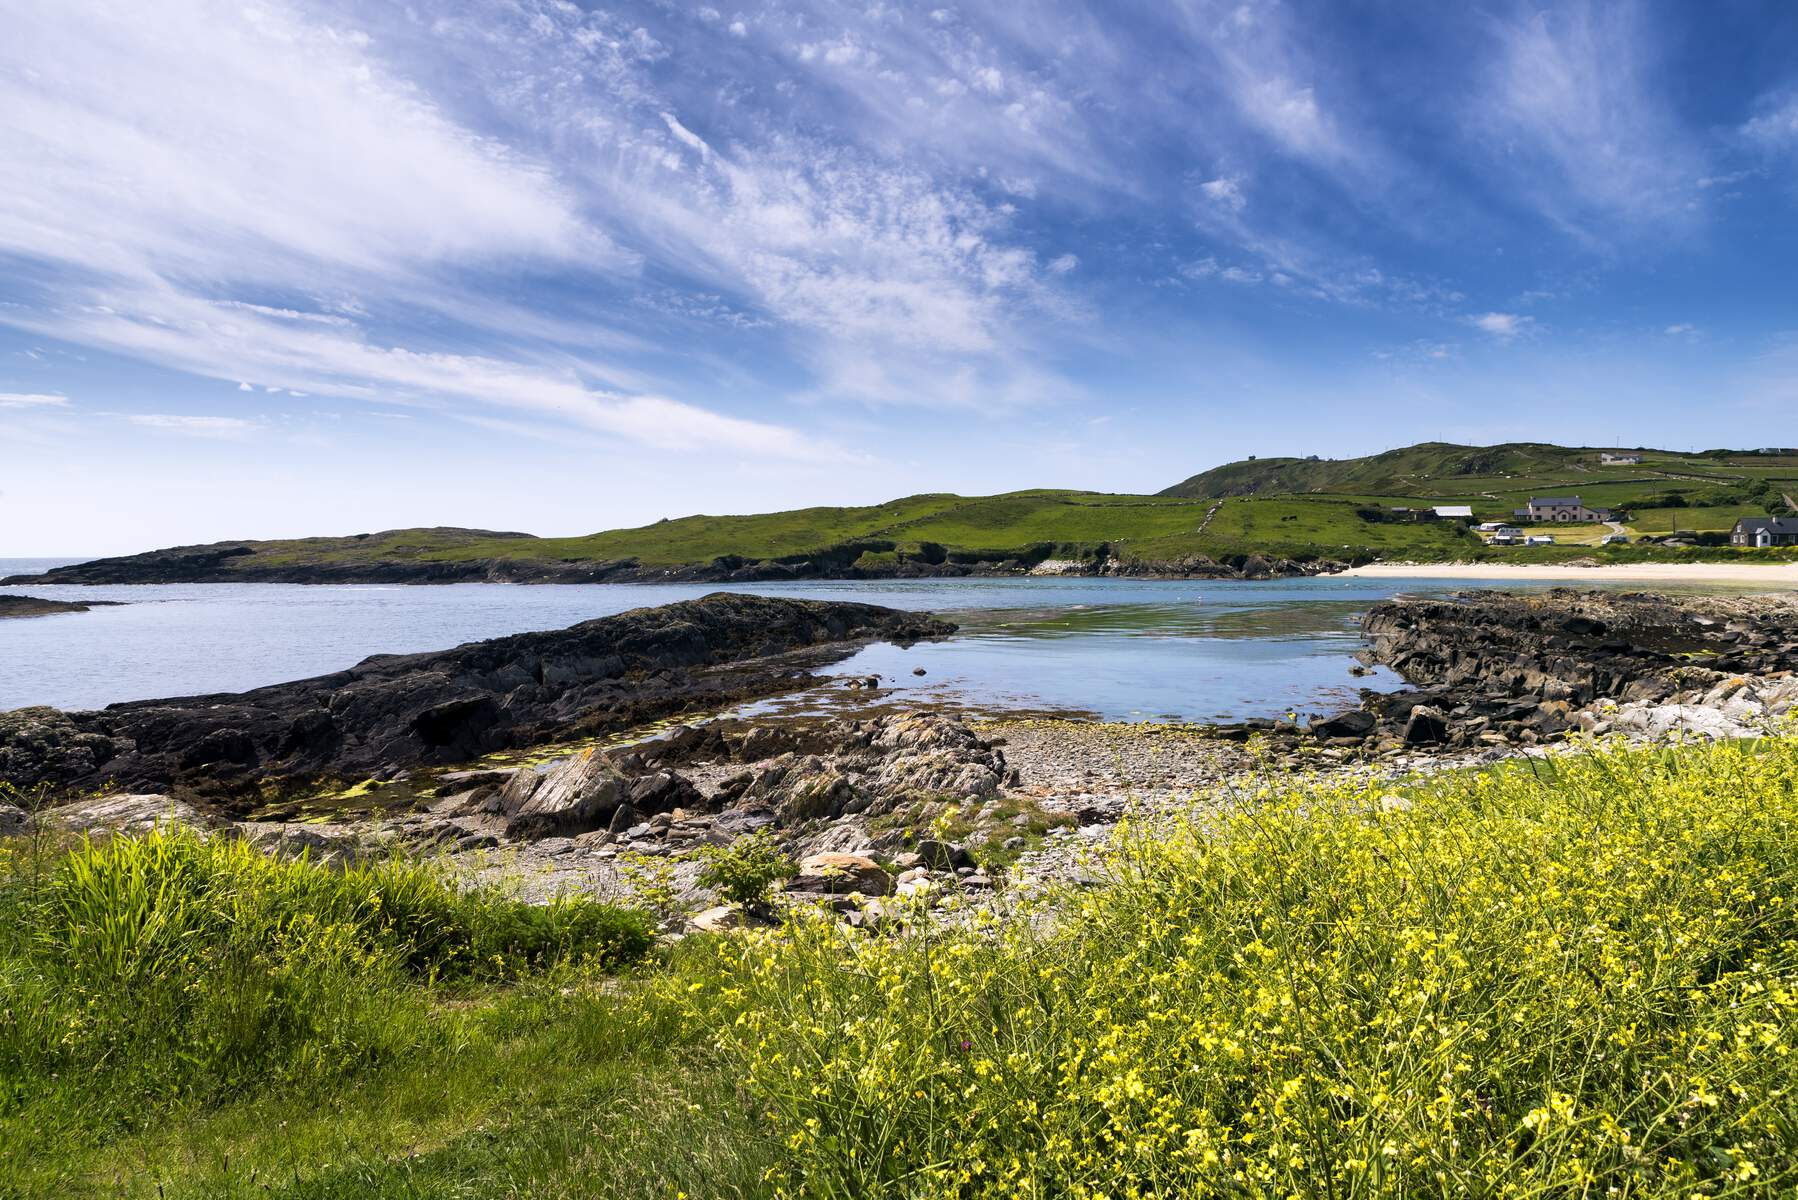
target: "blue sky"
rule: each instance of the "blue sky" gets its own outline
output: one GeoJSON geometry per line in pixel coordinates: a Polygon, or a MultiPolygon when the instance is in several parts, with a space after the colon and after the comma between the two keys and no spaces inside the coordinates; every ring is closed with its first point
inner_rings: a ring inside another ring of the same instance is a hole
{"type": "Polygon", "coordinates": [[[1350,455],[1429,438],[1714,446],[1798,441],[1798,8],[1789,4],[1065,3],[340,3],[0,1],[0,509],[0,554],[109,553],[191,541],[453,524],[571,534],[673,516],[1048,485],[1151,491],[1245,453],[1350,455]]]}

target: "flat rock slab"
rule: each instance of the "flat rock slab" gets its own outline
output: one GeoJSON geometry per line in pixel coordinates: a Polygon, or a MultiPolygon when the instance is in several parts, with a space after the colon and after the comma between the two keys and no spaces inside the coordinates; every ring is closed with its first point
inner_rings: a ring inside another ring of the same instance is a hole
{"type": "Polygon", "coordinates": [[[684,711],[789,689],[811,678],[777,657],[808,650],[842,654],[871,639],[905,644],[954,632],[954,627],[929,616],[870,605],[716,593],[698,600],[636,610],[554,631],[525,633],[423,654],[372,657],[345,671],[246,692],[116,704],[98,712],[68,713],[42,708],[0,713],[0,781],[71,789],[120,788],[133,792],[175,792],[224,800],[257,798],[263,780],[355,779],[406,766],[464,763],[488,753],[602,732],[684,711]]]}

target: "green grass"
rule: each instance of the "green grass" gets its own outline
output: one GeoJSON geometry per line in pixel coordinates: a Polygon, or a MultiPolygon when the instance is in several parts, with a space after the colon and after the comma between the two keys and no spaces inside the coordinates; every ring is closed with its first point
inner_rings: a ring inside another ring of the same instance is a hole
{"type": "Polygon", "coordinates": [[[1593,503],[1615,505],[1660,491],[1701,496],[1739,487],[1761,479],[1798,485],[1798,458],[1746,454],[1684,454],[1655,450],[1642,451],[1643,463],[1627,466],[1601,466],[1599,448],[1567,447],[1543,443],[1511,443],[1482,447],[1440,443],[1424,443],[1364,457],[1335,460],[1268,458],[1226,464],[1183,481],[1161,494],[1185,496],[1302,493],[1397,495],[1516,508],[1531,495],[1576,493],[1593,503]]]}
{"type": "Polygon", "coordinates": [[[246,1093],[310,1093],[456,1046],[464,1032],[436,1006],[457,991],[527,977],[575,960],[604,970],[640,959],[650,947],[653,925],[641,914],[574,897],[543,906],[514,902],[489,891],[458,889],[429,865],[390,861],[340,870],[268,858],[244,842],[157,831],[49,852],[41,844],[0,849],[0,1168],[0,1180],[28,1168],[53,1145],[74,1145],[140,1124],[164,1109],[203,1109],[246,1093]]]}
{"type": "Polygon", "coordinates": [[[347,537],[235,543],[252,551],[226,560],[228,570],[306,567],[345,569],[390,565],[507,563],[524,573],[634,561],[650,569],[706,566],[720,559],[824,562],[829,573],[890,572],[909,560],[995,563],[1064,558],[1164,561],[1197,555],[1440,561],[1478,557],[1478,549],[1450,523],[1413,526],[1361,519],[1356,510],[1467,503],[1480,520],[1507,519],[1533,495],[1575,493],[1594,505],[1639,509],[1637,525],[1644,533],[1669,530],[1676,514],[1682,529],[1719,531],[1798,490],[1798,460],[1780,457],[1689,455],[1649,450],[1639,466],[1600,467],[1596,450],[1523,442],[1483,448],[1428,443],[1356,460],[1266,459],[1225,465],[1153,496],[1047,489],[969,497],[943,493],[916,495],[873,506],[823,507],[749,515],[694,515],[578,537],[552,538],[454,528],[408,529],[347,537]],[[1215,496],[1230,496],[1215,520],[1204,525],[1215,496]]]}
{"type": "MultiPolygon", "coordinates": [[[[1054,920],[925,922],[875,936],[809,917],[769,934],[689,939],[659,961],[617,978],[567,953],[495,978],[468,966],[455,982],[434,980],[405,921],[351,920],[350,943],[390,949],[379,966],[324,949],[307,952],[324,980],[289,1044],[333,1048],[310,1059],[258,1049],[231,1085],[142,1090],[130,1056],[101,1057],[14,1092],[0,1119],[0,1194],[26,1196],[540,1197],[1459,1196],[1780,1196],[1798,1183],[1798,740],[1784,735],[1748,744],[1594,752],[1397,787],[1339,784],[1249,796],[1220,819],[1129,826],[1086,867],[1103,885],[1047,898],[1054,920]]],[[[190,1071],[222,1069],[207,1048],[214,1024],[168,1023],[157,973],[53,959],[75,928],[42,898],[77,887],[86,925],[144,911],[55,860],[49,885],[15,860],[6,879],[9,1054],[91,1053],[90,1011],[152,1043],[200,1047],[190,1071]],[[65,1002],[30,981],[52,975],[114,982],[65,1002]],[[49,1002],[58,1023],[20,1021],[49,1002]]],[[[231,869],[248,912],[320,913],[327,927],[356,912],[328,871],[311,866],[231,869]]],[[[217,1004],[246,993],[228,955],[196,953],[185,987],[217,1004]]],[[[127,945],[167,946],[134,916],[127,945]]],[[[236,937],[180,918],[214,948],[236,937]]]]}
{"type": "Polygon", "coordinates": [[[1767,515],[1763,507],[1755,505],[1718,505],[1720,506],[1667,508],[1640,508],[1632,510],[1628,525],[1632,530],[1653,534],[1665,534],[1677,530],[1685,532],[1703,531],[1724,532],[1731,530],[1739,519],[1767,515]]]}

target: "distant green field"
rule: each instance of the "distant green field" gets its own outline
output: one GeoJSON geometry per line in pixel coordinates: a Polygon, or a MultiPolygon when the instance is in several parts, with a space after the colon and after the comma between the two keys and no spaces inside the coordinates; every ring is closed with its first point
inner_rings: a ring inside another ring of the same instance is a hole
{"type": "Polygon", "coordinates": [[[1763,507],[1750,505],[1727,505],[1712,507],[1654,508],[1633,510],[1629,526],[1633,529],[1645,533],[1667,533],[1675,530],[1692,532],[1725,531],[1732,529],[1740,518],[1766,515],[1763,507]]]}
{"type": "MultiPolygon", "coordinates": [[[[929,492],[871,506],[823,507],[750,515],[693,515],[577,537],[554,538],[453,528],[408,529],[346,537],[239,543],[253,552],[227,559],[228,569],[502,562],[543,565],[636,563],[651,568],[705,566],[719,559],[810,561],[827,569],[890,569],[906,558],[991,562],[1108,556],[1147,561],[1254,554],[1287,558],[1451,560],[1517,556],[1517,549],[1488,548],[1459,522],[1411,523],[1391,518],[1392,508],[1468,504],[1478,521],[1507,520],[1534,495],[1578,495],[1590,504],[1629,512],[1636,533],[1721,532],[1743,517],[1781,506],[1781,495],[1798,494],[1798,458],[1722,452],[1694,455],[1644,450],[1641,464],[1603,466],[1599,450],[1523,442],[1484,448],[1428,443],[1356,459],[1257,459],[1217,467],[1154,496],[1039,489],[982,497],[929,492]]],[[[1563,541],[1595,542],[1605,530],[1557,530],[1563,541]]],[[[1570,554],[1576,547],[1564,545],[1531,554],[1570,554]]],[[[1631,547],[1634,556],[1658,554],[1659,548],[1631,547]]]]}

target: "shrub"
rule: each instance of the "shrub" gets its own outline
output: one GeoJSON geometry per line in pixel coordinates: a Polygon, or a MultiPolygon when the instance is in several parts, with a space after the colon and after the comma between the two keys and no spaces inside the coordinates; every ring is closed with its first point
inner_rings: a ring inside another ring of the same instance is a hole
{"type": "Polygon", "coordinates": [[[1110,886],[1056,896],[1041,918],[957,928],[924,922],[897,936],[865,938],[820,920],[747,941],[719,995],[740,1013],[721,1036],[786,1147],[774,1183],[787,1196],[1777,1195],[1798,1184],[1798,925],[1798,740],[1662,751],[1609,749],[1498,773],[1439,779],[1398,800],[1364,785],[1317,786],[1202,821],[1126,830],[1098,869],[1110,886]]]}
{"type": "Polygon", "coordinates": [[[725,900],[749,908],[765,907],[772,884],[795,875],[796,865],[765,828],[743,837],[729,846],[701,848],[705,866],[697,877],[703,886],[715,888],[725,900]]]}

